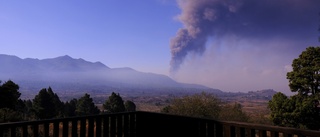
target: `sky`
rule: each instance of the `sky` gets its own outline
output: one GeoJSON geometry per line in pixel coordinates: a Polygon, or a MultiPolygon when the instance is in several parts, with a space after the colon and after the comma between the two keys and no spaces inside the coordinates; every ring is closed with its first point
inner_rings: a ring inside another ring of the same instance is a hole
{"type": "Polygon", "coordinates": [[[0,54],[14,55],[23,58],[35,58],[42,59],[68,55],[74,58],[80,58],[93,62],[99,61],[112,68],[129,67],[142,72],[149,72],[166,75],[180,82],[199,84],[229,92],[242,92],[266,89],[273,89],[287,94],[291,94],[286,77],[286,73],[291,70],[291,64],[293,59],[298,57],[301,52],[310,46],[318,46],[320,18],[320,0],[314,0],[185,0],[141,0],[137,1],[123,0],[33,0],[0,0],[0,54]]]}

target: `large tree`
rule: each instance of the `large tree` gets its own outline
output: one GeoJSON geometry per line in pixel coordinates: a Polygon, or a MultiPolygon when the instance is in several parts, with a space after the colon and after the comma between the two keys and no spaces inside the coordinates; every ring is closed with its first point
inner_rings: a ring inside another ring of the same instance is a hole
{"type": "Polygon", "coordinates": [[[19,90],[19,86],[15,83],[12,81],[10,80],[4,83],[4,84],[0,86],[0,109],[3,108],[7,108],[12,109],[14,110],[17,104],[21,94],[18,90],[19,90]]]}
{"type": "Polygon", "coordinates": [[[222,105],[222,107],[221,111],[219,115],[219,120],[233,121],[248,122],[249,118],[248,114],[243,111],[242,106],[242,105],[238,103],[233,103],[235,104],[226,104],[222,105]]]}
{"type": "Polygon", "coordinates": [[[100,111],[96,105],[95,107],[95,105],[92,98],[91,98],[89,94],[86,93],[86,94],[77,101],[76,106],[76,111],[75,109],[76,115],[80,116],[87,115],[99,114],[100,112],[100,111]]]}
{"type": "Polygon", "coordinates": [[[37,94],[33,100],[33,108],[35,113],[38,118],[43,119],[48,119],[56,117],[61,117],[61,115],[63,108],[63,103],[62,103],[57,95],[58,94],[53,93],[52,89],[49,87],[48,89],[44,88],[39,91],[38,96],[37,94]]]}
{"type": "MultiPolygon", "coordinates": [[[[9,121],[13,122],[14,121],[18,121],[23,119],[21,109],[23,104],[23,102],[21,106],[22,99],[19,99],[21,94],[18,90],[19,90],[19,86],[15,83],[12,81],[10,80],[4,83],[5,84],[0,85],[0,123],[5,122],[9,122],[9,121]]],[[[0,82],[1,84],[1,80],[0,82]]]]}
{"type": "Polygon", "coordinates": [[[77,116],[76,115],[76,109],[78,100],[74,98],[74,99],[71,100],[66,102],[64,106],[64,113],[65,117],[77,116]]]}
{"type": "Polygon", "coordinates": [[[288,97],[282,93],[280,92],[273,96],[272,100],[269,101],[268,106],[270,108],[271,112],[271,118],[274,124],[279,126],[296,127],[294,128],[311,129],[318,130],[320,127],[319,122],[320,124],[320,120],[319,111],[315,103],[318,99],[315,96],[305,97],[301,95],[294,95],[290,97],[288,97]]]}
{"type": "Polygon", "coordinates": [[[293,70],[287,73],[287,78],[289,81],[289,86],[292,92],[298,92],[298,94],[288,97],[281,93],[275,94],[269,102],[268,106],[271,111],[271,118],[275,125],[284,126],[294,127],[299,128],[303,128],[319,130],[320,128],[320,115],[319,111],[320,87],[320,47],[309,47],[299,55],[299,57],[293,60],[292,65],[293,70]]]}
{"type": "Polygon", "coordinates": [[[112,93],[110,97],[109,95],[109,97],[105,102],[103,105],[103,107],[105,111],[105,112],[109,113],[124,112],[126,110],[125,107],[124,102],[121,96],[120,95],[113,92],[112,93]]]}
{"type": "Polygon", "coordinates": [[[129,112],[136,111],[136,107],[135,103],[129,100],[128,100],[124,103],[125,109],[125,110],[129,112]]]}
{"type": "Polygon", "coordinates": [[[180,115],[190,116],[206,118],[211,118],[218,119],[219,117],[220,112],[221,108],[221,103],[220,99],[219,99],[212,94],[211,94],[203,92],[201,94],[197,94],[185,96],[181,98],[178,98],[174,99],[170,105],[164,108],[163,108],[162,112],[180,115]]]}
{"type": "Polygon", "coordinates": [[[292,63],[292,65],[293,71],[287,73],[287,79],[289,79],[289,86],[292,92],[298,92],[299,94],[306,95],[314,95],[319,94],[320,88],[319,90],[320,82],[320,47],[309,47],[299,55],[299,58],[294,59],[292,63]]]}

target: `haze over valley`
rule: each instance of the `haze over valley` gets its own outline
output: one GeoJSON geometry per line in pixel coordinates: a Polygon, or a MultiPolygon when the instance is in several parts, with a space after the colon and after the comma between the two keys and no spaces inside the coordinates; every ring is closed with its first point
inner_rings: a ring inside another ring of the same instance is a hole
{"type": "Polygon", "coordinates": [[[220,90],[207,87],[202,85],[182,83],[177,82],[165,75],[160,74],[140,72],[128,67],[122,68],[110,68],[100,62],[90,62],[83,59],[75,59],[67,55],[54,58],[38,60],[30,58],[22,59],[16,56],[0,54],[0,61],[3,65],[0,69],[0,76],[3,81],[10,80],[16,81],[20,86],[21,93],[33,94],[37,93],[40,89],[44,88],[51,87],[61,94],[66,94],[70,96],[75,95],[79,95],[85,92],[100,94],[107,94],[113,92],[119,92],[123,94],[138,94],[144,92],[152,94],[152,92],[164,92],[168,93],[183,92],[187,93],[190,92],[199,92],[203,91],[214,92],[221,92],[220,90]]]}

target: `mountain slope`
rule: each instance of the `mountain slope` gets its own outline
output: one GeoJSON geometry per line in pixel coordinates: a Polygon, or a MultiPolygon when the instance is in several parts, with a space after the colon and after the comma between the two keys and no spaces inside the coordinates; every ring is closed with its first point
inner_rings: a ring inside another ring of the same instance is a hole
{"type": "Polygon", "coordinates": [[[140,72],[130,68],[110,68],[100,62],[90,62],[83,59],[75,59],[67,55],[55,58],[41,60],[28,58],[24,59],[14,56],[0,54],[0,62],[2,67],[0,67],[0,80],[6,80],[10,79],[17,82],[23,90],[31,90],[36,92],[41,88],[45,88],[49,86],[52,86],[60,91],[70,91],[74,92],[82,90],[92,90],[104,92],[104,91],[117,90],[123,90],[127,91],[138,90],[154,90],[161,91],[168,90],[190,91],[191,89],[195,91],[204,91],[202,90],[219,91],[201,85],[180,83],[175,81],[168,76],[157,74],[140,72]]]}

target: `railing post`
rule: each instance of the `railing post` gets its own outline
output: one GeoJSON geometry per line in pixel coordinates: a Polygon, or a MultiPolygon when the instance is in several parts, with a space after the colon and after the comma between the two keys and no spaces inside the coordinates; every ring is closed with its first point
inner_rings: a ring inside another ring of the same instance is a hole
{"type": "Polygon", "coordinates": [[[231,137],[231,130],[229,125],[224,125],[223,127],[224,137],[231,137]]]}
{"type": "Polygon", "coordinates": [[[63,137],[68,137],[68,136],[69,122],[65,120],[63,122],[63,137]]]}
{"type": "Polygon", "coordinates": [[[214,122],[212,121],[207,121],[207,128],[206,126],[207,132],[207,137],[215,137],[217,136],[214,136],[214,134],[216,131],[216,129],[214,129],[214,122]]]}
{"type": "Polygon", "coordinates": [[[95,119],[96,123],[96,137],[101,137],[101,131],[102,127],[101,120],[101,116],[96,117],[96,121],[95,119]]]}
{"type": "Polygon", "coordinates": [[[44,123],[44,135],[45,137],[49,137],[49,123],[44,123]]]}
{"type": "MultiPolygon", "coordinates": [[[[28,125],[23,125],[22,127],[23,137],[28,137],[28,125]]],[[[1,128],[0,130],[1,132],[1,128]]],[[[0,132],[0,134],[1,134],[1,133],[0,132]]]]}
{"type": "Polygon", "coordinates": [[[223,137],[223,127],[222,123],[218,122],[215,124],[215,137],[223,137]]]}
{"type": "Polygon", "coordinates": [[[292,135],[287,133],[283,133],[283,137],[292,137],[292,135]]]}
{"type": "Polygon", "coordinates": [[[4,133],[4,129],[2,125],[0,128],[0,137],[1,137],[5,136],[3,135],[4,133]]]}
{"type": "Polygon", "coordinates": [[[103,137],[109,137],[109,116],[104,116],[103,119],[103,137]]]}
{"type": "Polygon", "coordinates": [[[15,126],[11,126],[10,129],[11,134],[10,132],[11,136],[12,137],[16,137],[16,127],[15,126]]]}
{"type": "Polygon", "coordinates": [[[255,129],[247,129],[248,135],[250,137],[256,137],[256,133],[255,129]]]}
{"type": "Polygon", "coordinates": [[[53,132],[54,137],[59,137],[59,126],[60,122],[56,121],[52,124],[54,124],[54,134],[53,132]]]}
{"type": "Polygon", "coordinates": [[[78,137],[78,120],[74,119],[72,121],[72,132],[71,130],[72,134],[72,137],[78,137]]]}
{"type": "MultiPolygon", "coordinates": [[[[201,120],[199,120],[198,125],[198,133],[199,137],[206,137],[206,124],[201,120]]],[[[191,126],[189,125],[184,125],[187,126],[191,126]]]]}
{"type": "Polygon", "coordinates": [[[232,126],[230,126],[230,137],[236,137],[236,127],[232,126]]]}
{"type": "Polygon", "coordinates": [[[270,132],[271,136],[272,137],[279,137],[279,132],[272,131],[270,132]]]}
{"type": "Polygon", "coordinates": [[[245,128],[241,127],[237,127],[236,129],[236,133],[237,137],[245,137],[245,128]]]}
{"type": "Polygon", "coordinates": [[[267,137],[266,130],[259,130],[259,137],[267,137]]]}
{"type": "Polygon", "coordinates": [[[94,137],[94,118],[93,117],[89,117],[88,120],[88,136],[90,137],[94,137]]]}
{"type": "Polygon", "coordinates": [[[129,137],[137,137],[136,134],[137,125],[136,124],[137,122],[136,117],[137,113],[133,113],[129,114],[129,137]]]}
{"type": "Polygon", "coordinates": [[[113,115],[111,116],[110,117],[110,128],[109,133],[110,131],[110,136],[112,137],[116,136],[116,127],[117,129],[116,124],[116,117],[117,116],[113,115]]]}
{"type": "Polygon", "coordinates": [[[33,124],[33,131],[34,137],[38,137],[39,135],[39,126],[36,122],[36,124],[33,124]]]}
{"type": "Polygon", "coordinates": [[[129,137],[129,124],[130,126],[129,118],[129,114],[123,114],[123,136],[125,137],[129,137]]]}
{"type": "Polygon", "coordinates": [[[135,130],[136,134],[136,137],[144,137],[143,134],[144,131],[143,130],[144,126],[143,128],[144,125],[142,124],[143,122],[143,116],[144,118],[143,113],[139,112],[137,112],[136,115],[136,132],[135,130]]]}
{"type": "Polygon", "coordinates": [[[86,125],[87,121],[86,118],[81,118],[80,123],[80,137],[86,137],[86,125]]]}
{"type": "Polygon", "coordinates": [[[117,115],[116,118],[116,125],[117,131],[116,129],[117,133],[116,132],[117,136],[118,137],[122,137],[123,129],[123,125],[122,121],[123,119],[123,115],[121,114],[122,115],[117,115]]]}

